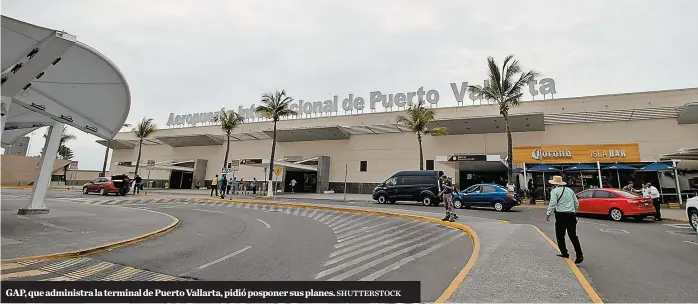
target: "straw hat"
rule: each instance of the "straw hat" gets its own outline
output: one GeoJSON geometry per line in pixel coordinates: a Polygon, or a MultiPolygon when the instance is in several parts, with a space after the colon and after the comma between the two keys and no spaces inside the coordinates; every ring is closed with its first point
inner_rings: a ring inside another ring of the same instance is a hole
{"type": "Polygon", "coordinates": [[[549,180],[550,185],[551,184],[558,185],[566,185],[566,182],[562,181],[562,176],[555,175],[557,176],[553,176],[552,180],[549,180]]]}

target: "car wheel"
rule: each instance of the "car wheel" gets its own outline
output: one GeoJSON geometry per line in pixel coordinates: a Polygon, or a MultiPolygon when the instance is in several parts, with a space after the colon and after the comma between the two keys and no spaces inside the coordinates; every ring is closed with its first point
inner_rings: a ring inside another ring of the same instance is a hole
{"type": "Polygon", "coordinates": [[[380,204],[384,204],[388,202],[387,196],[382,194],[378,196],[377,201],[380,204]]]}
{"type": "Polygon", "coordinates": [[[100,195],[104,196],[108,195],[108,194],[105,188],[101,188],[100,191],[100,195]]]}
{"type": "Polygon", "coordinates": [[[691,210],[690,214],[689,221],[694,230],[698,229],[698,210],[691,210]]]}
{"type": "Polygon", "coordinates": [[[463,208],[463,205],[460,199],[455,199],[457,200],[454,200],[453,204],[455,209],[459,209],[463,208]]]}
{"type": "Polygon", "coordinates": [[[433,201],[431,197],[429,196],[425,196],[422,198],[422,202],[424,206],[429,206],[433,204],[433,201]]]}
{"type": "Polygon", "coordinates": [[[500,212],[504,210],[504,206],[502,202],[495,202],[493,206],[496,211],[500,212]]]}
{"type": "Polygon", "coordinates": [[[619,209],[615,208],[612,208],[609,212],[609,214],[612,220],[617,221],[622,221],[624,218],[623,212],[619,209]]]}
{"type": "Polygon", "coordinates": [[[83,187],[83,191],[82,189],[83,194],[87,195],[88,193],[89,195],[89,192],[87,188],[88,187],[83,187]]]}

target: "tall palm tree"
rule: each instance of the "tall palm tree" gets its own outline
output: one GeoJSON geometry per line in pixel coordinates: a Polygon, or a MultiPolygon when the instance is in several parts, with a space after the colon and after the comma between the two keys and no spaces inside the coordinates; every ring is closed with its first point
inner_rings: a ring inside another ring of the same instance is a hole
{"type": "Polygon", "coordinates": [[[500,69],[492,56],[487,58],[489,70],[489,82],[486,87],[478,86],[469,86],[469,90],[473,93],[480,94],[485,100],[498,104],[500,114],[504,119],[508,143],[507,156],[508,178],[508,185],[513,185],[514,181],[513,172],[512,138],[509,123],[509,110],[513,107],[518,106],[523,95],[523,88],[530,80],[534,79],[541,74],[533,70],[524,73],[519,65],[518,60],[514,60],[514,55],[510,55],[505,58],[503,65],[500,69]]]}
{"type": "MultiPolygon", "coordinates": [[[[67,160],[73,158],[73,152],[70,148],[65,145],[67,141],[75,140],[76,136],[72,134],[67,133],[67,128],[65,125],[61,131],[61,135],[59,143],[59,147],[57,153],[57,157],[67,160]]],[[[44,140],[48,140],[48,131],[43,136],[44,140]]],[[[42,153],[43,155],[43,150],[42,153]]]]}
{"type": "MultiPolygon", "coordinates": [[[[107,142],[104,160],[103,164],[103,168],[101,174],[101,175],[103,178],[106,174],[106,169],[108,158],[110,147],[111,138],[107,142]]],[[[126,123],[122,125],[122,128],[126,128],[131,127],[131,125],[126,123]]]]}
{"type": "Polygon", "coordinates": [[[219,123],[222,129],[226,133],[227,139],[227,144],[226,151],[223,164],[223,168],[225,168],[228,162],[229,153],[230,147],[230,140],[232,132],[241,124],[244,123],[244,118],[237,113],[231,111],[227,114],[225,111],[221,111],[218,115],[214,116],[213,122],[219,123]]]}
{"type": "Polygon", "coordinates": [[[429,128],[428,125],[435,117],[435,110],[424,107],[425,103],[424,100],[420,100],[417,104],[410,105],[406,111],[406,115],[402,115],[397,118],[397,123],[405,125],[412,132],[416,134],[419,147],[419,166],[420,170],[424,170],[424,161],[422,141],[423,135],[439,136],[448,134],[446,128],[441,127],[429,128]]]}
{"type": "MultiPolygon", "coordinates": [[[[269,185],[272,185],[274,166],[274,161],[276,145],[276,139],[277,123],[281,117],[298,115],[298,113],[290,108],[290,105],[293,100],[293,97],[287,96],[285,90],[280,91],[282,92],[277,91],[274,93],[264,93],[261,99],[262,105],[256,107],[255,111],[262,114],[264,118],[271,119],[273,120],[273,138],[268,176],[269,185]]],[[[268,195],[273,196],[273,191],[272,187],[268,187],[268,195]]]]}
{"type": "Polygon", "coordinates": [[[137,161],[135,169],[135,175],[139,175],[138,174],[140,163],[141,158],[142,146],[144,139],[148,137],[157,131],[157,127],[153,122],[153,118],[143,118],[143,120],[132,130],[139,139],[139,147],[137,161]]]}

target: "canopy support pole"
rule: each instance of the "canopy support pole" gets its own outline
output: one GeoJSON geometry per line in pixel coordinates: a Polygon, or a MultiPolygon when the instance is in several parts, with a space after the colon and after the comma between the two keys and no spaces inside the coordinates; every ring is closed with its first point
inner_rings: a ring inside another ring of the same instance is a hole
{"type": "Polygon", "coordinates": [[[49,209],[45,206],[44,201],[53,171],[53,167],[56,159],[56,155],[60,144],[60,140],[63,132],[64,124],[59,122],[54,122],[52,126],[49,129],[47,139],[45,143],[38,170],[37,178],[32,188],[32,193],[30,199],[30,203],[24,208],[18,210],[18,214],[24,215],[29,214],[45,214],[49,213],[49,209]]]}
{"type": "Polygon", "coordinates": [[[0,105],[2,114],[1,119],[0,132],[4,132],[5,123],[6,123],[8,117],[12,99],[10,97],[2,96],[2,100],[0,105]]]}
{"type": "Polygon", "coordinates": [[[526,164],[524,161],[523,166],[524,182],[524,186],[526,190],[531,190],[529,189],[528,188],[528,180],[527,173],[526,164]]]}
{"type": "Polygon", "coordinates": [[[597,164],[598,178],[599,184],[599,188],[603,188],[602,182],[602,178],[600,166],[600,162],[598,161],[595,163],[597,164]]]}
{"type": "Polygon", "coordinates": [[[622,189],[622,187],[619,175],[619,171],[617,168],[616,172],[617,170],[617,178],[619,187],[617,188],[622,189]]]}

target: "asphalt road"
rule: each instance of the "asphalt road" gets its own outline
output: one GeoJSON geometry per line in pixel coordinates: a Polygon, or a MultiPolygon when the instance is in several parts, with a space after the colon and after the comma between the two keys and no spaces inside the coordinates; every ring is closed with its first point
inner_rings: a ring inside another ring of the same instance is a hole
{"type": "Polygon", "coordinates": [[[430,303],[438,298],[465,264],[472,253],[472,246],[468,236],[462,231],[431,223],[387,217],[311,209],[273,208],[259,205],[212,202],[183,202],[178,198],[161,198],[148,196],[106,197],[69,192],[51,192],[47,196],[47,206],[53,201],[95,205],[103,204],[155,210],[180,218],[180,227],[166,234],[140,243],[89,256],[94,260],[129,266],[156,273],[201,280],[291,281],[334,280],[416,280],[422,282],[422,300],[430,303]]]}
{"type": "MultiPolygon", "coordinates": [[[[585,259],[579,267],[605,302],[634,302],[638,303],[657,302],[695,302],[698,297],[698,236],[687,224],[669,221],[655,222],[648,220],[641,222],[615,222],[602,217],[580,217],[577,228],[585,259]]],[[[457,210],[457,214],[508,221],[514,224],[534,224],[555,241],[554,224],[554,216],[549,223],[545,219],[545,211],[540,209],[517,207],[508,212],[497,212],[492,209],[483,208],[463,209],[457,210]]],[[[414,203],[401,202],[386,205],[364,202],[346,202],[323,200],[315,200],[316,203],[358,206],[365,206],[439,212],[444,212],[443,207],[427,207],[414,203]]],[[[573,257],[574,251],[568,239],[567,245],[573,257]]]]}

